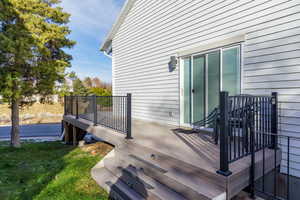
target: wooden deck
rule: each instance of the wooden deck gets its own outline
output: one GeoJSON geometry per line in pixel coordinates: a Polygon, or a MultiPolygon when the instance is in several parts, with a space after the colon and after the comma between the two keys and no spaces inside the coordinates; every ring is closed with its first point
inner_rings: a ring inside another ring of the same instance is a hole
{"type": "MultiPolygon", "coordinates": [[[[234,162],[229,165],[233,175],[226,177],[215,173],[219,168],[219,147],[212,142],[210,136],[205,133],[201,134],[191,132],[176,126],[171,126],[138,120],[133,121],[132,129],[133,140],[125,140],[125,134],[120,133],[108,128],[100,126],[94,126],[92,122],[82,119],[76,119],[72,116],[64,116],[64,121],[82,130],[89,132],[105,141],[114,145],[118,156],[118,161],[127,156],[128,158],[124,163],[131,161],[128,165],[144,166],[146,168],[152,165],[157,166],[167,171],[167,175],[162,173],[158,175],[150,169],[146,174],[154,179],[159,179],[170,188],[180,194],[186,199],[214,199],[218,197],[220,199],[229,199],[238,193],[249,184],[250,158],[249,156],[234,162]],[[170,176],[173,181],[178,181],[177,185],[172,183],[165,176],[170,176]],[[200,185],[204,186],[201,189],[200,185]]],[[[272,170],[274,159],[274,151],[270,149],[265,149],[265,156],[267,165],[265,167],[266,172],[272,170]]],[[[262,151],[256,153],[256,179],[262,174],[262,151]]],[[[278,165],[281,159],[279,150],[278,150],[278,165]]]]}

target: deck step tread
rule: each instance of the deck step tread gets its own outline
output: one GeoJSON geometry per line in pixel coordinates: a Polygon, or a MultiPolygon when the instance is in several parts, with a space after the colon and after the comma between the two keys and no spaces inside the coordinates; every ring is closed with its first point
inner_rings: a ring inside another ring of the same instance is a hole
{"type": "MultiPolygon", "coordinates": [[[[144,198],[148,199],[167,200],[171,199],[178,200],[186,200],[186,199],[182,197],[182,196],[166,186],[153,179],[148,176],[141,170],[134,166],[130,164],[128,165],[124,165],[120,166],[121,162],[120,161],[116,161],[113,159],[108,159],[110,160],[105,160],[105,166],[116,176],[120,178],[128,178],[124,176],[124,172],[126,173],[130,173],[132,178],[136,180],[141,184],[144,184],[144,188],[142,188],[142,192],[145,194],[141,194],[144,198]],[[143,192],[143,189],[147,190],[143,192]]],[[[141,192],[141,191],[137,191],[137,192],[141,192]]]]}
{"type": "Polygon", "coordinates": [[[152,167],[153,168],[154,168],[162,173],[167,173],[168,171],[154,164],[153,163],[146,160],[133,154],[129,154],[129,158],[130,157],[146,164],[152,167]]]}
{"type": "Polygon", "coordinates": [[[162,167],[160,162],[158,162],[151,158],[151,155],[138,151],[137,155],[131,156],[133,153],[126,154],[126,149],[117,152],[116,156],[116,160],[118,160],[120,166],[127,167],[125,166],[131,165],[135,166],[138,170],[142,169],[145,175],[153,179],[161,184],[166,186],[176,192],[182,196],[187,199],[203,199],[207,200],[212,199],[226,199],[226,190],[215,184],[211,182],[205,177],[199,177],[198,174],[199,171],[195,171],[191,170],[190,173],[181,173],[182,167],[179,162],[177,166],[173,163],[169,166],[165,165],[162,167]],[[164,169],[164,171],[160,170],[158,169],[164,169]],[[151,165],[148,164],[151,163],[151,165]]]}
{"type": "Polygon", "coordinates": [[[200,166],[199,167],[191,165],[182,161],[176,159],[167,155],[164,155],[142,146],[138,145],[133,145],[136,147],[130,146],[131,147],[126,146],[118,150],[118,154],[124,155],[120,157],[121,160],[123,156],[130,155],[130,158],[138,161],[142,160],[145,164],[152,163],[148,166],[152,166],[155,170],[160,171],[159,169],[163,169],[163,173],[171,173],[172,171],[176,173],[181,172],[179,173],[184,174],[189,178],[192,173],[194,179],[198,178],[207,180],[213,185],[217,185],[221,190],[225,184],[226,186],[226,178],[216,173],[217,170],[212,172],[208,171],[200,166]]]}
{"type": "Polygon", "coordinates": [[[139,178],[141,177],[139,176],[138,175],[134,170],[135,169],[130,169],[134,167],[133,166],[129,166],[126,168],[124,168],[120,166],[117,167],[117,168],[121,173],[124,172],[129,174],[135,179],[139,179],[139,180],[145,187],[145,188],[149,190],[154,189],[154,187],[148,183],[148,182],[143,179],[139,178]]]}
{"type": "Polygon", "coordinates": [[[143,197],[135,191],[133,190],[117,177],[104,167],[98,168],[96,167],[92,169],[92,176],[93,178],[97,183],[99,185],[108,191],[111,198],[115,199],[130,200],[145,200],[145,198],[143,197]]]}
{"type": "MultiPolygon", "coordinates": [[[[224,194],[225,190],[222,190],[221,188],[214,184],[204,178],[195,178],[196,174],[190,174],[189,176],[181,173],[180,172],[179,174],[177,169],[171,169],[165,173],[161,173],[161,175],[154,178],[160,181],[164,180],[160,177],[165,176],[169,180],[175,183],[184,185],[196,192],[205,196],[212,198],[219,196],[224,194]]],[[[142,159],[138,159],[138,161],[140,160],[142,159]]]]}

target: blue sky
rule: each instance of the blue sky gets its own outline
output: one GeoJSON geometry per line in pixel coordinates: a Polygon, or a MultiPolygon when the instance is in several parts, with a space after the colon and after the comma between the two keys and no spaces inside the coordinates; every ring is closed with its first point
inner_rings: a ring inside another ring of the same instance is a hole
{"type": "Polygon", "coordinates": [[[111,60],[104,55],[99,50],[100,46],[116,19],[120,11],[125,0],[62,0],[61,7],[63,7],[65,11],[71,14],[70,24],[69,25],[72,31],[70,38],[77,42],[76,46],[72,49],[67,51],[73,56],[72,68],[67,71],[75,71],[80,78],[83,78],[87,76],[93,77],[97,77],[104,81],[109,82],[111,81],[111,60]]]}

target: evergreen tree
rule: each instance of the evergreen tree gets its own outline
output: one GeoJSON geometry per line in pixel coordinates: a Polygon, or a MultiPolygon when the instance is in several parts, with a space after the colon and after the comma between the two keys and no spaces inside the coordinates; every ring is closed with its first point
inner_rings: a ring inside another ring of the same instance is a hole
{"type": "Polygon", "coordinates": [[[20,147],[19,130],[19,108],[27,103],[27,99],[38,94],[44,96],[50,95],[54,92],[55,84],[63,80],[65,75],[65,69],[70,66],[71,56],[64,52],[64,48],[71,48],[75,43],[66,37],[71,33],[67,25],[70,15],[64,12],[61,7],[57,6],[60,0],[0,0],[0,93],[6,102],[10,103],[12,115],[11,145],[15,147],[20,147]]]}

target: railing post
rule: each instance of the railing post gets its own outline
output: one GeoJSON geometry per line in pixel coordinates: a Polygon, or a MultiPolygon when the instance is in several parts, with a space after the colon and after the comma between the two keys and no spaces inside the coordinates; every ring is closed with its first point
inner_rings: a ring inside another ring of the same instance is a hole
{"type": "Polygon", "coordinates": [[[96,95],[93,95],[93,103],[94,117],[94,125],[97,125],[97,120],[98,122],[97,117],[97,99],[96,95]]]}
{"type": "Polygon", "coordinates": [[[127,95],[127,132],[126,139],[132,139],[132,135],[131,131],[133,130],[131,130],[132,126],[131,128],[132,123],[131,112],[131,95],[129,92],[127,95]]]}
{"type": "Polygon", "coordinates": [[[220,140],[220,169],[216,172],[227,177],[233,173],[229,171],[229,162],[228,147],[228,143],[229,119],[229,106],[228,101],[229,97],[228,92],[223,91],[221,92],[220,93],[220,140]]]}
{"type": "Polygon", "coordinates": [[[76,119],[80,118],[79,117],[78,108],[79,110],[79,102],[78,101],[79,97],[77,95],[76,97],[76,119]]]}
{"type": "Polygon", "coordinates": [[[272,97],[271,114],[271,133],[275,135],[272,135],[271,138],[271,147],[272,149],[276,149],[278,146],[277,138],[276,136],[278,133],[278,93],[276,92],[272,92],[272,97]]]}
{"type": "Polygon", "coordinates": [[[66,101],[67,97],[65,95],[64,98],[64,117],[67,113],[67,106],[66,108],[67,104],[66,101]]]}
{"type": "MultiPolygon", "coordinates": [[[[254,121],[254,115],[255,114],[251,113],[250,118],[248,123],[250,124],[249,130],[250,134],[250,146],[251,158],[250,175],[250,198],[255,199],[255,134],[253,125],[254,121]]],[[[264,163],[264,160],[263,161],[264,163]]]]}
{"type": "Polygon", "coordinates": [[[70,99],[70,109],[71,107],[70,112],[71,112],[70,115],[74,115],[74,110],[73,109],[74,105],[72,104],[74,104],[73,100],[73,96],[71,94],[70,99]]]}

